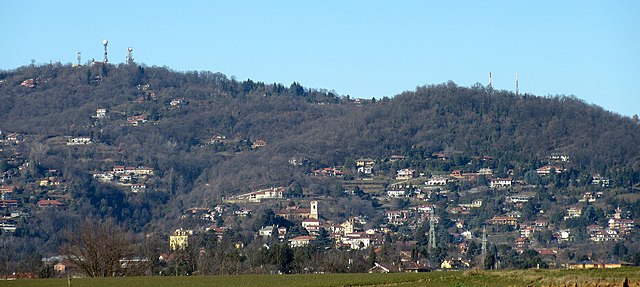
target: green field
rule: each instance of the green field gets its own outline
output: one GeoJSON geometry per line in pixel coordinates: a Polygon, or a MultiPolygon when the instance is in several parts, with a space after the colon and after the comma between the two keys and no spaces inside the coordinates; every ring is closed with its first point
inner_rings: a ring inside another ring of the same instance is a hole
{"type": "MultiPolygon", "coordinates": [[[[130,277],[108,278],[80,278],[72,279],[71,285],[75,287],[129,286],[133,287],[160,286],[183,287],[218,286],[246,286],[250,287],[313,286],[405,286],[409,287],[416,286],[454,286],[458,287],[467,286],[553,286],[576,285],[581,286],[596,283],[600,286],[604,286],[615,283],[615,286],[622,286],[623,281],[626,276],[634,283],[630,286],[636,286],[640,280],[640,268],[620,268],[622,269],[594,270],[523,270],[501,271],[463,271],[419,273],[363,274],[324,274],[302,275],[256,275],[222,276],[166,277],[130,277]]],[[[25,280],[0,281],[0,286],[50,287],[57,286],[63,287],[68,285],[67,279],[41,279],[35,280],[23,279],[25,280]]]]}

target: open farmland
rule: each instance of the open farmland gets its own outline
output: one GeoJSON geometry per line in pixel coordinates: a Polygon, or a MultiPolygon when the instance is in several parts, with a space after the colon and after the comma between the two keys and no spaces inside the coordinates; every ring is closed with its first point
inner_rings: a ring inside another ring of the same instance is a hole
{"type": "MultiPolygon", "coordinates": [[[[135,287],[158,286],[183,286],[188,287],[211,286],[245,286],[249,287],[290,286],[314,287],[335,286],[433,286],[437,287],[462,286],[576,286],[622,286],[625,277],[630,279],[630,286],[640,286],[640,268],[621,268],[623,269],[593,270],[533,270],[483,271],[415,273],[369,274],[324,274],[302,275],[257,275],[221,276],[165,277],[131,277],[109,278],[76,278],[71,280],[71,286],[77,287],[128,286],[135,287]]],[[[26,280],[0,281],[0,286],[19,286],[42,287],[68,286],[68,279],[50,279],[26,280]]]]}

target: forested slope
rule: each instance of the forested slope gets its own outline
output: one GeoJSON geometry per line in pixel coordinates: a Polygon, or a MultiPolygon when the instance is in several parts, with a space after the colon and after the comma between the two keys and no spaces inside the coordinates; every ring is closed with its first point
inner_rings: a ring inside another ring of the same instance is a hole
{"type": "Polygon", "coordinates": [[[45,144],[42,166],[66,170],[65,176],[81,190],[90,184],[89,173],[119,164],[151,166],[159,172],[155,190],[177,195],[172,198],[200,204],[213,202],[225,196],[265,187],[307,182],[303,176],[314,168],[343,164],[361,157],[380,159],[396,154],[405,155],[418,152],[427,155],[437,152],[470,156],[490,156],[496,159],[498,170],[536,167],[552,153],[569,154],[577,167],[606,175],[615,170],[626,170],[634,177],[640,167],[640,128],[637,122],[572,97],[542,97],[531,95],[516,95],[507,91],[495,91],[482,86],[460,87],[451,82],[426,86],[389,98],[357,101],[325,90],[305,88],[295,82],[289,86],[231,79],[220,73],[202,72],[176,72],[163,67],[98,65],[73,67],[54,64],[0,72],[0,129],[4,132],[16,132],[31,136],[24,153],[31,154],[36,144],[45,144]],[[51,139],[60,136],[90,136],[96,141],[95,148],[63,150],[51,144],[51,139]],[[109,117],[105,119],[92,118],[98,108],[108,109],[109,117]],[[302,169],[287,164],[292,157],[306,160],[302,169]],[[133,116],[145,117],[145,123],[130,125],[128,119],[133,116]],[[265,140],[268,146],[252,150],[251,142],[265,140]],[[209,144],[208,140],[217,135],[226,137],[221,143],[209,144]],[[30,88],[20,83],[32,78],[36,85],[30,88]],[[175,106],[170,103],[177,99],[183,101],[175,106]]]}

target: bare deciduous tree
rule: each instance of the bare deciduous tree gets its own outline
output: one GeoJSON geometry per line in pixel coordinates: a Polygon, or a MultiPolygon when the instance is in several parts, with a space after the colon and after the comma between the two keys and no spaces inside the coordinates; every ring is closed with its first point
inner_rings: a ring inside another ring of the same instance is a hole
{"type": "Polygon", "coordinates": [[[112,277],[122,274],[120,259],[126,256],[130,255],[132,246],[132,236],[125,230],[110,219],[102,221],[90,218],[85,220],[74,230],[69,230],[66,234],[67,243],[61,247],[61,253],[67,256],[69,260],[75,264],[85,272],[89,277],[112,277]]]}

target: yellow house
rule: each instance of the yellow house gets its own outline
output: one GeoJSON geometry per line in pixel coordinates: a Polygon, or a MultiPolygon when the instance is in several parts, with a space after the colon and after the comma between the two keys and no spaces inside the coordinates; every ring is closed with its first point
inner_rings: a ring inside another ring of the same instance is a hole
{"type": "Polygon", "coordinates": [[[173,235],[170,236],[170,241],[169,239],[170,246],[170,250],[185,250],[188,245],[188,237],[190,234],[190,232],[182,229],[183,228],[180,228],[175,231],[173,235]]]}

